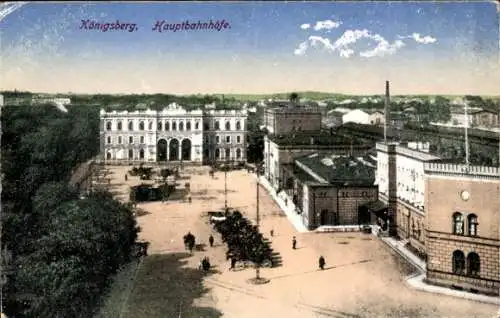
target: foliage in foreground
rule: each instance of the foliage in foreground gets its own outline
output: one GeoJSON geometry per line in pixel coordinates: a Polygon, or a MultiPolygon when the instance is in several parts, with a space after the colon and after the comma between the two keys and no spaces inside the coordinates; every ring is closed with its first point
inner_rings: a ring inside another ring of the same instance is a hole
{"type": "Polygon", "coordinates": [[[2,111],[2,223],[2,242],[13,257],[5,271],[7,283],[4,287],[4,311],[10,317],[90,317],[110,277],[121,266],[129,260],[130,251],[139,231],[132,212],[128,207],[116,202],[108,192],[94,192],[82,200],[79,193],[68,184],[73,168],[97,154],[99,147],[98,143],[99,123],[98,113],[91,109],[81,108],[70,108],[68,113],[59,112],[54,106],[4,107],[2,111]]]}

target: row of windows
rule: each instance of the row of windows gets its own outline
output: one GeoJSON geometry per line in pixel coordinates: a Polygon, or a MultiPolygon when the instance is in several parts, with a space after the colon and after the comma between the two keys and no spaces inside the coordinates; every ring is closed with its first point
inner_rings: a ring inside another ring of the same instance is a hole
{"type": "MultiPolygon", "coordinates": [[[[225,142],[228,144],[232,143],[231,142],[231,136],[225,136],[225,142]]],[[[221,142],[221,140],[220,136],[215,136],[216,142],[218,144],[222,143],[221,142]]],[[[236,143],[239,144],[241,143],[241,136],[236,136],[236,143]]]]}
{"type": "Polygon", "coordinates": [[[458,235],[462,235],[477,236],[478,234],[478,217],[474,214],[469,214],[467,217],[467,233],[465,232],[464,225],[464,218],[463,214],[459,212],[455,212],[452,217],[453,225],[453,234],[458,235]]]}
{"type": "MultiPolygon", "coordinates": [[[[145,143],[145,139],[144,135],[139,137],[139,141],[140,145],[145,143]]],[[[111,144],[113,140],[111,136],[107,136],[106,142],[107,144],[111,144]]],[[[231,144],[231,136],[226,136],[225,138],[226,144],[231,144]]],[[[236,136],[236,142],[237,144],[241,144],[241,140],[242,142],[241,136],[236,136]]],[[[118,142],[116,143],[121,144],[123,143],[122,136],[118,136],[117,138],[118,142]]],[[[134,136],[129,136],[129,144],[133,144],[134,142],[134,136]]],[[[216,136],[216,143],[220,145],[220,136],[216,136]]]]}
{"type": "MultiPolygon", "coordinates": [[[[133,149],[129,149],[128,152],[128,159],[132,160],[133,158],[134,160],[134,151],[133,149]]],[[[140,149],[139,151],[139,155],[138,159],[144,159],[145,155],[144,149],[140,149]]],[[[112,154],[111,152],[107,152],[106,154],[106,158],[107,160],[111,160],[112,158],[112,154]]]]}
{"type": "Polygon", "coordinates": [[[478,254],[474,252],[469,253],[466,258],[464,253],[459,250],[455,250],[452,255],[452,269],[453,273],[460,275],[476,276],[476,277],[480,275],[480,258],[478,254]]]}
{"type": "MultiPolygon", "coordinates": [[[[162,122],[158,122],[157,126],[157,130],[163,130],[167,131],[171,130],[176,131],[176,130],[183,131],[184,129],[184,122],[180,121],[177,128],[177,122],[173,121],[173,122],[166,121],[164,127],[162,122]]],[[[107,120],[106,125],[106,130],[111,132],[112,128],[112,122],[107,120]]],[[[128,130],[133,132],[134,128],[134,122],[129,120],[128,125],[128,130]]],[[[185,128],[186,132],[191,130],[191,122],[186,120],[185,128]]],[[[141,131],[145,130],[145,125],[144,121],[139,121],[139,130],[141,131]]],[[[235,125],[235,130],[242,130],[242,125],[240,121],[237,121],[235,125]]],[[[121,121],[117,121],[117,130],[120,131],[123,129],[123,125],[121,121]]],[[[226,121],[225,126],[225,130],[231,130],[231,123],[228,121],[226,121]]],[[[220,122],[216,121],[214,125],[214,130],[220,130],[220,122]]],[[[148,130],[153,130],[153,121],[149,121],[148,130]]],[[[195,131],[199,129],[199,123],[200,122],[196,121],[194,127],[195,131]]],[[[209,130],[208,124],[205,124],[205,130],[209,130]]]]}
{"type": "MultiPolygon", "coordinates": [[[[128,142],[129,144],[133,144],[134,142],[134,138],[133,136],[129,136],[128,142]]],[[[110,144],[112,143],[112,139],[111,136],[107,136],[106,144],[110,144]]],[[[145,140],[144,136],[140,136],[139,141],[140,144],[144,144],[145,142],[145,140]]],[[[117,138],[118,144],[122,144],[123,143],[122,136],[118,136],[117,138]]]]}
{"type": "MultiPolygon", "coordinates": [[[[221,159],[223,158],[222,155],[223,154],[218,147],[217,149],[216,147],[215,152],[215,157],[219,159],[221,159]]],[[[237,148],[236,151],[236,159],[241,159],[242,155],[242,150],[239,148],[237,148]]],[[[227,148],[225,150],[225,158],[230,158],[230,150],[231,149],[227,148]]]]}

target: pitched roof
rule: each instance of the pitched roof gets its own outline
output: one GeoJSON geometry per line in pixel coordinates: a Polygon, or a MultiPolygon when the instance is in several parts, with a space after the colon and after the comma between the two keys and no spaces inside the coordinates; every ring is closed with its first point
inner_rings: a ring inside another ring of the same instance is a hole
{"type": "Polygon", "coordinates": [[[327,183],[344,186],[348,185],[353,186],[369,186],[374,184],[375,180],[375,176],[376,164],[373,164],[371,158],[358,158],[350,156],[348,157],[321,156],[317,154],[297,158],[295,161],[299,167],[304,167],[322,179],[327,183]]]}

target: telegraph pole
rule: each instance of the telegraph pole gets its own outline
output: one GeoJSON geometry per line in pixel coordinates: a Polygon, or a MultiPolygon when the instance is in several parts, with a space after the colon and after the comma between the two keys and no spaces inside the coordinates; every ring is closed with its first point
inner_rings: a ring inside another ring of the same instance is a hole
{"type": "MultiPolygon", "coordinates": [[[[259,191],[260,182],[259,177],[259,170],[257,166],[256,177],[257,175],[256,186],[256,222],[257,232],[259,232],[260,226],[260,218],[259,199],[260,198],[259,191]]],[[[260,265],[258,262],[256,265],[256,281],[260,280],[260,265]]]]}
{"type": "MultiPolygon", "coordinates": [[[[260,186],[259,171],[262,164],[262,163],[256,165],[256,178],[257,176],[256,183],[256,223],[257,233],[259,233],[260,223],[260,212],[259,201],[260,197],[259,190],[260,186]]],[[[259,262],[256,262],[255,266],[256,272],[256,274],[254,278],[248,280],[250,283],[255,284],[265,284],[269,282],[269,279],[263,278],[260,275],[260,260],[259,258],[259,262]]],[[[262,253],[262,251],[257,251],[257,253],[262,253]]],[[[257,254],[260,258],[261,254],[257,254]]]]}
{"type": "Polygon", "coordinates": [[[226,214],[228,211],[227,193],[227,178],[228,162],[226,158],[226,163],[224,167],[224,191],[225,195],[224,210],[226,214]]]}

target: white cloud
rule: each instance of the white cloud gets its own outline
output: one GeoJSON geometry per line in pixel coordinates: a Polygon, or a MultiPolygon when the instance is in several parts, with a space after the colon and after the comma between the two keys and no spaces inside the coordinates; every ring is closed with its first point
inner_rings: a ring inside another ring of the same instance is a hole
{"type": "Polygon", "coordinates": [[[318,47],[318,44],[321,43],[327,51],[334,51],[335,49],[333,45],[331,43],[329,39],[318,36],[310,36],[309,39],[309,41],[313,47],[318,47]]]}
{"type": "Polygon", "coordinates": [[[378,56],[382,57],[383,56],[395,54],[397,50],[401,48],[405,45],[401,40],[397,40],[393,43],[392,44],[388,42],[388,41],[384,39],[380,40],[377,45],[374,49],[365,51],[364,52],[360,52],[360,56],[362,57],[369,58],[378,56]]]}
{"type": "Polygon", "coordinates": [[[305,55],[306,51],[307,51],[308,47],[309,46],[307,41],[305,41],[299,44],[299,48],[295,49],[294,54],[300,56],[305,55]]]}
{"type": "Polygon", "coordinates": [[[437,39],[431,36],[421,36],[421,34],[417,33],[413,33],[412,35],[406,36],[399,36],[398,34],[398,38],[403,39],[412,39],[416,41],[417,43],[426,44],[436,43],[437,39]]]}
{"type": "Polygon", "coordinates": [[[314,27],[315,32],[316,31],[319,31],[324,29],[326,30],[330,30],[336,28],[337,28],[341,25],[341,21],[325,20],[323,21],[317,21],[314,27]]]}
{"type": "Polygon", "coordinates": [[[310,27],[312,26],[310,24],[304,23],[306,24],[303,24],[299,27],[304,30],[311,28],[310,27]]]}
{"type": "Polygon", "coordinates": [[[423,37],[418,33],[413,33],[411,37],[416,41],[416,42],[424,44],[428,44],[433,43],[437,41],[437,39],[431,36],[423,36],[423,37]]]}
{"type": "Polygon", "coordinates": [[[340,49],[339,52],[340,57],[345,58],[349,58],[355,53],[354,50],[350,49],[340,49]]]}
{"type": "Polygon", "coordinates": [[[366,29],[360,30],[346,30],[333,44],[329,39],[318,36],[310,36],[307,41],[301,43],[298,49],[294,50],[296,55],[304,55],[310,46],[316,48],[320,46],[330,52],[338,52],[341,58],[349,58],[356,53],[351,46],[358,42],[359,40],[364,39],[370,40],[376,43],[375,48],[363,51],[359,53],[359,56],[366,58],[381,56],[392,55],[405,45],[403,41],[397,40],[392,43],[388,42],[385,38],[378,34],[373,34],[366,29]]]}

